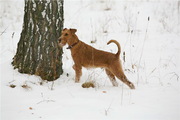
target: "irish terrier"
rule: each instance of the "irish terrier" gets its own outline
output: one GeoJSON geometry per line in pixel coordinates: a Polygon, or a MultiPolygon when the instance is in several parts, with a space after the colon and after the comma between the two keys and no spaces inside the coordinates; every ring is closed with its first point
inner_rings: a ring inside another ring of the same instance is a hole
{"type": "Polygon", "coordinates": [[[71,54],[74,61],[73,69],[75,70],[76,75],[75,82],[79,82],[82,74],[82,67],[89,68],[97,68],[95,67],[105,68],[106,73],[114,86],[118,86],[118,84],[115,78],[115,76],[132,89],[135,89],[135,86],[128,80],[123,71],[119,56],[120,56],[120,45],[117,41],[113,40],[111,40],[106,44],[114,43],[116,44],[118,48],[118,52],[115,54],[99,50],[96,49],[79,40],[76,34],[75,34],[77,30],[75,29],[69,29],[65,28],[64,30],[63,28],[61,35],[59,39],[59,46],[62,47],[67,44],[70,45],[66,48],[71,50],[71,54]]]}

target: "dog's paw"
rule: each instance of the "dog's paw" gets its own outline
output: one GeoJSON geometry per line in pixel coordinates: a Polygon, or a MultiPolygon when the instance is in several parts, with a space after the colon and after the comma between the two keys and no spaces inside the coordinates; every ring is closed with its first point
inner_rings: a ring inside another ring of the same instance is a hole
{"type": "Polygon", "coordinates": [[[81,83],[77,80],[75,80],[75,83],[81,83]]]}
{"type": "Polygon", "coordinates": [[[115,81],[112,82],[112,83],[114,87],[118,87],[118,83],[115,81]]]}
{"type": "Polygon", "coordinates": [[[135,89],[135,88],[134,84],[130,83],[129,86],[131,89],[135,89]]]}

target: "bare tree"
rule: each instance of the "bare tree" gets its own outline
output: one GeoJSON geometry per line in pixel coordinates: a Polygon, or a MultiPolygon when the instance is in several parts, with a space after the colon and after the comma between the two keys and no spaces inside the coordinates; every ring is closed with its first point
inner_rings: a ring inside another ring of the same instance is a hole
{"type": "Polygon", "coordinates": [[[21,34],[21,35],[16,54],[13,59],[12,65],[13,65],[15,70],[17,68],[20,73],[33,74],[40,76],[43,80],[53,81],[54,80],[58,78],[63,73],[62,66],[62,49],[58,47],[58,38],[60,35],[60,33],[63,28],[63,0],[25,0],[25,9],[23,28],[21,34]]]}

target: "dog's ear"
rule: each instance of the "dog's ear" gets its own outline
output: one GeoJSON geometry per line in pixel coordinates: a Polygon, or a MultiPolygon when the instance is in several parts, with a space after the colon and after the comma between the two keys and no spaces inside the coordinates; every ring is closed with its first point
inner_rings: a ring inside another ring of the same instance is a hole
{"type": "Polygon", "coordinates": [[[77,29],[70,29],[71,33],[74,33],[72,34],[76,33],[77,29]]]}
{"type": "Polygon", "coordinates": [[[63,31],[68,29],[66,28],[64,28],[63,31]]]}

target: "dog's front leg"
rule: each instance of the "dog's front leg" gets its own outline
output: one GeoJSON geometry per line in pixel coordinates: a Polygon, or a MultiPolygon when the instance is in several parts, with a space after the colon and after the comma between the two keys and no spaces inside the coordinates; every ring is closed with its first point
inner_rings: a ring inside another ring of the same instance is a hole
{"type": "Polygon", "coordinates": [[[82,75],[82,67],[79,65],[75,65],[77,64],[73,65],[73,69],[74,69],[76,74],[75,81],[77,83],[79,83],[80,79],[80,78],[82,75]]]}

